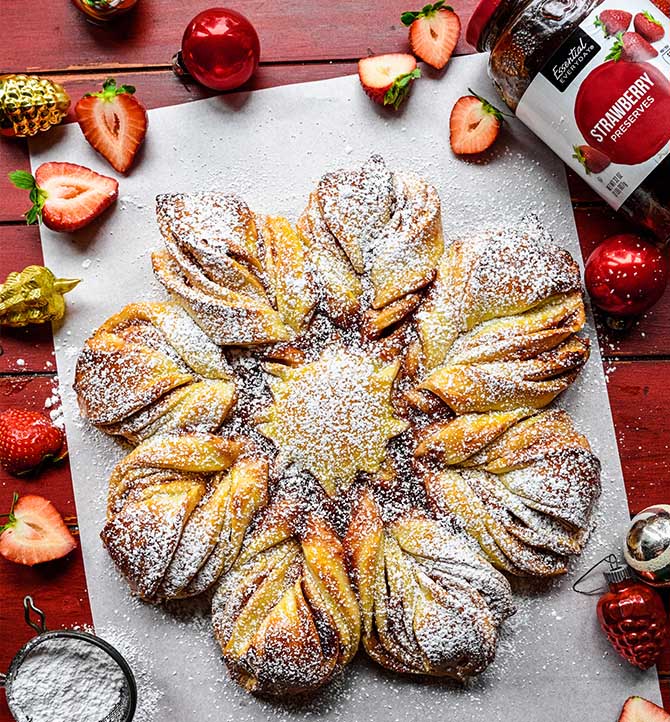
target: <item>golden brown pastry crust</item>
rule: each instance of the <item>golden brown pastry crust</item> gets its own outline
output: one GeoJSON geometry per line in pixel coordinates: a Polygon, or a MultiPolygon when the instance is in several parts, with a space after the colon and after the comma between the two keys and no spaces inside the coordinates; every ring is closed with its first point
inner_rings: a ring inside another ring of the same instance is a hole
{"type": "Polygon", "coordinates": [[[281,499],[264,511],[256,521],[233,568],[221,579],[212,603],[214,629],[230,672],[245,689],[255,693],[285,696],[311,691],[327,682],[352,659],[358,647],[360,632],[359,608],[346,570],[341,543],[331,525],[316,513],[302,510],[300,505],[289,499],[281,499]]]}
{"type": "Polygon", "coordinates": [[[499,625],[514,611],[510,587],[505,578],[443,526],[421,511],[413,510],[388,523],[384,523],[380,510],[369,489],[364,489],[358,498],[344,543],[361,607],[363,645],[368,654],[380,664],[396,672],[452,677],[461,680],[483,671],[495,657],[499,625]]]}
{"type": "Polygon", "coordinates": [[[513,610],[508,582],[491,564],[510,574],[540,577],[558,575],[584,546],[599,485],[599,464],[565,412],[543,409],[574,382],[589,355],[588,341],[577,336],[586,319],[577,263],[531,222],[443,245],[440,202],[435,189],[409,172],[392,171],[375,155],[360,167],[327,174],[315,187],[295,230],[285,218],[255,215],[241,199],[221,193],[173,194],[157,198],[157,217],[166,248],[152,255],[155,273],[174,299],[171,303],[132,304],[106,322],[89,340],[77,366],[76,387],[83,413],[101,429],[140,444],[112,473],[103,539],[112,558],[138,595],[152,602],[195,595],[212,588],[215,632],[232,675],[251,692],[283,696],[312,691],[326,683],[353,658],[361,636],[368,655],[392,671],[466,679],[493,661],[500,626],[513,610]]]}
{"type": "Polygon", "coordinates": [[[248,525],[255,512],[266,504],[268,467],[266,460],[256,456],[239,441],[203,434],[185,434],[177,437],[153,437],[139,446],[117,465],[110,480],[107,521],[100,535],[110,555],[137,595],[148,601],[177,598],[202,593],[235,561],[248,525]]]}

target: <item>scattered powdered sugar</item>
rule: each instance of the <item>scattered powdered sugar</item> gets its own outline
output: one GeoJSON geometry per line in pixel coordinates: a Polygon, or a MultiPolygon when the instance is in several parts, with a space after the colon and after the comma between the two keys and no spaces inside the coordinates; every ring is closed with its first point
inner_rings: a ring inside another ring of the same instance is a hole
{"type": "Polygon", "coordinates": [[[22,662],[11,682],[9,697],[11,708],[19,722],[101,722],[121,700],[126,682],[121,668],[105,651],[84,640],[71,638],[50,638],[36,645],[22,662]]]}

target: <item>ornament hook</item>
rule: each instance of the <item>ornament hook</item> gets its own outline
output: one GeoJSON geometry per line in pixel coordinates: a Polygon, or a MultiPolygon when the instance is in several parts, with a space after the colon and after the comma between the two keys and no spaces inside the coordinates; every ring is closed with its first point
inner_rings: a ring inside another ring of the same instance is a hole
{"type": "Polygon", "coordinates": [[[572,584],[572,590],[580,594],[587,596],[595,596],[601,594],[602,588],[587,590],[583,590],[578,588],[581,582],[589,575],[600,565],[605,562],[608,562],[611,570],[615,569],[619,564],[619,561],[616,555],[612,553],[610,553],[595,563],[572,584]]]}

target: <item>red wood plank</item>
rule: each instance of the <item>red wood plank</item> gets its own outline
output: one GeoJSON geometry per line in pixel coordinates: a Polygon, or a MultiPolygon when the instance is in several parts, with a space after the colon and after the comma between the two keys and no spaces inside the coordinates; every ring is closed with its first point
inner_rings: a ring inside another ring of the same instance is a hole
{"type": "MultiPolygon", "coordinates": [[[[172,56],[179,48],[184,29],[192,17],[208,5],[200,0],[185,0],[169,5],[159,0],[140,0],[134,12],[107,26],[93,26],[71,3],[66,1],[41,3],[39,7],[39,23],[26,24],[26,0],[2,0],[3,37],[13,39],[3,46],[3,70],[12,72],[66,70],[96,67],[122,67],[167,66],[172,56]]],[[[399,21],[401,12],[408,9],[406,0],[387,0],[382,3],[363,3],[358,0],[340,0],[328,3],[306,2],[302,0],[286,0],[280,3],[269,3],[262,0],[237,0],[233,6],[251,20],[260,36],[263,62],[344,59],[359,59],[371,50],[375,53],[403,51],[407,49],[407,30],[399,21]]],[[[457,0],[453,4],[465,25],[476,0],[457,0]]],[[[469,50],[462,39],[458,52],[469,50]]]]}
{"type": "MultiPolygon", "coordinates": [[[[0,557],[0,577],[2,581],[2,602],[0,606],[0,627],[4,640],[0,647],[0,670],[6,671],[14,654],[35,633],[23,623],[23,597],[28,594],[32,595],[37,605],[46,612],[48,628],[68,627],[92,623],[81,550],[78,548],[64,559],[32,568],[12,563],[0,557]]],[[[13,492],[38,494],[51,500],[65,518],[76,514],[68,462],[47,469],[35,478],[19,478],[11,476],[0,468],[0,512],[8,512],[13,492]]],[[[13,406],[45,411],[45,400],[52,398],[55,377],[0,377],[0,411],[13,406]]],[[[12,722],[3,693],[0,697],[0,722],[12,722]]]]}

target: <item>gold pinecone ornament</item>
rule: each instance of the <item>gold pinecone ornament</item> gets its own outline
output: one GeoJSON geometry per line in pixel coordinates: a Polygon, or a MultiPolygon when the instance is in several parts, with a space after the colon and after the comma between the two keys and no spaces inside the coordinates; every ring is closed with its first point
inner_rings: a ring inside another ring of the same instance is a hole
{"type": "Polygon", "coordinates": [[[10,273],[0,288],[0,326],[21,327],[33,323],[61,320],[65,313],[65,305],[64,294],[70,291],[79,283],[79,279],[58,279],[47,267],[37,266],[28,266],[23,271],[10,273]]]}
{"type": "Polygon", "coordinates": [[[30,136],[46,130],[62,121],[70,105],[70,98],[62,86],[48,79],[35,76],[10,74],[0,76],[0,135],[21,137],[30,136]]]}

